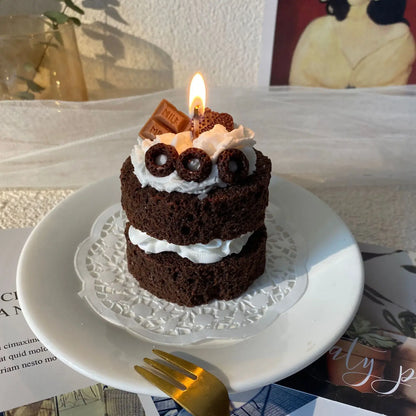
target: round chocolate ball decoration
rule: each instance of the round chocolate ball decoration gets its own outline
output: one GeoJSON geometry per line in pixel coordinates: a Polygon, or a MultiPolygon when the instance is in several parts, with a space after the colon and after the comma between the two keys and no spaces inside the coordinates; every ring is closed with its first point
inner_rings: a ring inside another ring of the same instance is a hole
{"type": "MultiPolygon", "coordinates": [[[[204,115],[200,118],[199,123],[199,134],[212,129],[216,124],[220,124],[224,126],[228,131],[232,131],[234,128],[234,123],[233,118],[230,114],[226,113],[220,113],[212,111],[208,106],[205,110],[204,115]]],[[[192,130],[194,127],[195,121],[193,118],[192,123],[192,130]]]]}
{"type": "Polygon", "coordinates": [[[152,146],[146,151],[145,156],[145,165],[148,171],[154,176],[158,177],[162,177],[167,176],[175,170],[176,162],[178,155],[176,148],[173,146],[162,143],[159,143],[152,146]]]}
{"type": "Polygon", "coordinates": [[[179,156],[177,160],[176,167],[177,172],[180,177],[186,181],[190,181],[201,182],[207,178],[210,174],[212,167],[212,162],[210,158],[207,153],[203,150],[198,148],[189,148],[182,152],[179,156]]]}
{"type": "Polygon", "coordinates": [[[228,184],[234,184],[240,182],[245,179],[248,175],[249,167],[249,162],[247,158],[244,153],[240,150],[235,148],[229,148],[222,151],[218,157],[217,163],[219,175],[220,179],[224,182],[228,184]]]}

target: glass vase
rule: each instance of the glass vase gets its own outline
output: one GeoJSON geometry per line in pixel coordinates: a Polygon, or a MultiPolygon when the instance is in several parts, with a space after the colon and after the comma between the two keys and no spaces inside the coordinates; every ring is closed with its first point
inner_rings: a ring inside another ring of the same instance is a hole
{"type": "Polygon", "coordinates": [[[41,16],[30,15],[28,16],[6,16],[0,17],[0,99],[52,99],[70,101],[82,101],[87,100],[87,92],[77,45],[73,24],[69,21],[54,28],[49,21],[41,16]]]}

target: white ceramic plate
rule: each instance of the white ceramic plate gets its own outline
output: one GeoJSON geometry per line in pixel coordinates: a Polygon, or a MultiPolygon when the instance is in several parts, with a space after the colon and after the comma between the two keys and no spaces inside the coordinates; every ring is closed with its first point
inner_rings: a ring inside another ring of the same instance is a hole
{"type": "MultiPolygon", "coordinates": [[[[178,347],[164,345],[159,347],[191,360],[217,375],[225,384],[231,393],[250,390],[282,379],[305,367],[327,351],[345,331],[355,314],[360,302],[364,279],[361,257],[356,242],[345,225],[331,209],[315,196],[298,186],[273,176],[270,188],[270,200],[281,208],[284,219],[290,222],[302,236],[307,250],[308,287],[302,298],[291,308],[276,319],[271,325],[254,337],[235,342],[222,341],[178,347]]],[[[151,385],[135,372],[133,365],[152,355],[151,351],[157,344],[138,337],[100,318],[78,294],[82,286],[74,269],[74,254],[80,242],[88,237],[92,224],[103,210],[120,200],[119,178],[109,178],[75,192],[48,214],[34,230],[25,245],[19,261],[17,275],[17,289],[21,307],[29,326],[44,345],[64,363],[88,377],[110,386],[128,391],[161,396],[161,392],[151,385]]]]}

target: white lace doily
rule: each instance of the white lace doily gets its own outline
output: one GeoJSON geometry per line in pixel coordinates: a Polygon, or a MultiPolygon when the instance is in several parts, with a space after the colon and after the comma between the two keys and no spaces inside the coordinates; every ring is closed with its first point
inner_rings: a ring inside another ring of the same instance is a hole
{"type": "Polygon", "coordinates": [[[301,239],[290,228],[288,224],[280,224],[278,208],[270,204],[266,212],[266,224],[268,233],[267,248],[266,271],[241,297],[230,301],[214,301],[208,304],[195,307],[180,306],[158,298],[140,287],[137,281],[128,273],[125,253],[126,247],[124,234],[125,216],[119,203],[109,208],[99,216],[92,227],[90,237],[80,244],[75,255],[75,267],[82,284],[82,289],[79,293],[102,318],[135,334],[159,343],[181,345],[215,339],[234,339],[252,336],[269,325],[283,312],[287,310],[300,299],[307,287],[306,256],[302,249],[301,239]]]}

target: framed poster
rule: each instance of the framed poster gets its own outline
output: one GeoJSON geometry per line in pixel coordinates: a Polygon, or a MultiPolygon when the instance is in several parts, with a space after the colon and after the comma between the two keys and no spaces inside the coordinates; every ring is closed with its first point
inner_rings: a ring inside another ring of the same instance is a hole
{"type": "Polygon", "coordinates": [[[416,84],[416,0],[278,0],[270,85],[302,85],[332,88],[365,87],[411,84],[416,84]]]}

